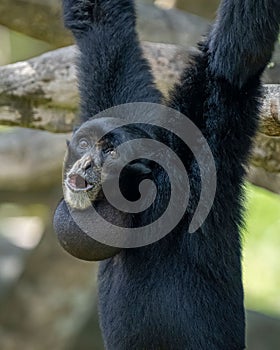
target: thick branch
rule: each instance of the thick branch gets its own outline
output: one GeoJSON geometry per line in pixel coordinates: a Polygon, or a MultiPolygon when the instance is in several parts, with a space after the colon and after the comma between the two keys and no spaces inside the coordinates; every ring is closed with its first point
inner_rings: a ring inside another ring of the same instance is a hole
{"type": "MultiPolygon", "coordinates": [[[[56,47],[61,47],[71,44],[73,40],[69,32],[64,29],[61,17],[61,2],[54,0],[0,0],[0,24],[9,28],[27,35],[47,42],[56,47]]],[[[186,46],[193,45],[199,40],[201,34],[207,30],[208,22],[194,15],[187,14],[177,10],[164,10],[152,5],[144,4],[139,1],[137,2],[138,24],[138,28],[141,39],[158,42],[173,43],[181,44],[186,46]]]]}
{"type": "MultiPolygon", "coordinates": [[[[41,40],[48,42],[54,47],[61,47],[72,43],[73,40],[69,32],[64,29],[61,17],[61,3],[54,0],[0,0],[0,24],[4,25],[11,29],[41,40]]],[[[200,39],[202,34],[204,34],[208,31],[209,23],[205,19],[174,9],[168,10],[164,10],[152,5],[146,4],[152,1],[137,0],[138,28],[140,39],[155,42],[175,44],[187,47],[195,45],[200,39]]],[[[267,69],[264,75],[264,81],[268,83],[278,83],[280,78],[280,44],[278,43],[269,69],[267,69]]]]}
{"type": "Polygon", "coordinates": [[[26,62],[20,62],[0,68],[0,124],[7,125],[21,126],[60,132],[71,131],[75,116],[75,112],[78,100],[74,64],[74,51],[73,46],[48,53],[26,62]]]}
{"type": "Polygon", "coordinates": [[[278,137],[280,136],[280,85],[276,84],[270,84],[265,86],[265,98],[263,101],[262,117],[261,132],[269,136],[273,136],[278,137]]]}
{"type": "MultiPolygon", "coordinates": [[[[0,124],[21,126],[57,132],[66,132],[71,131],[74,121],[78,97],[74,65],[75,51],[73,47],[69,47],[50,52],[31,60],[10,65],[0,68],[0,124]]],[[[143,48],[146,56],[152,64],[152,68],[158,85],[165,93],[178,78],[187,60],[188,50],[171,45],[144,43],[143,48]]],[[[262,123],[260,131],[269,136],[280,136],[280,87],[276,85],[267,85],[262,115],[262,123]]]]}
{"type": "Polygon", "coordinates": [[[45,41],[57,47],[69,45],[73,40],[69,32],[65,31],[61,18],[61,2],[54,0],[12,0],[14,1],[6,0],[0,0],[0,24],[9,28],[40,40],[45,41]]]}

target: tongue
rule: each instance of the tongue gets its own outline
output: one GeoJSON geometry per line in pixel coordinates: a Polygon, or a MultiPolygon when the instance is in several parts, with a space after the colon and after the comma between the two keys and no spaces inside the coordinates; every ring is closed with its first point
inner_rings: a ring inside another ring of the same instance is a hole
{"type": "Polygon", "coordinates": [[[79,175],[75,174],[75,175],[70,176],[69,181],[71,185],[75,188],[80,189],[86,189],[88,186],[88,184],[84,178],[79,175]]]}

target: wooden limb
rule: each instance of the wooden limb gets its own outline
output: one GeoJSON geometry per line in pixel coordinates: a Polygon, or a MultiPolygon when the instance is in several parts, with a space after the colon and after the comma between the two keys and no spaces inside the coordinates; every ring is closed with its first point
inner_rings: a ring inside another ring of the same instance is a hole
{"type": "Polygon", "coordinates": [[[280,137],[280,84],[270,84],[265,86],[265,97],[263,101],[263,107],[261,117],[262,117],[261,122],[261,126],[260,131],[264,134],[270,136],[280,137]]]}
{"type": "MultiPolygon", "coordinates": [[[[55,47],[61,47],[73,43],[72,35],[64,29],[61,14],[61,2],[53,0],[0,0],[0,24],[14,30],[49,43],[55,47]]],[[[187,46],[195,44],[200,38],[201,34],[206,32],[208,26],[208,22],[199,17],[176,10],[165,10],[151,4],[151,1],[142,1],[137,1],[138,29],[141,39],[158,42],[175,43],[187,46]]]]}
{"type": "MultiPolygon", "coordinates": [[[[17,63],[0,68],[0,124],[12,126],[20,126],[57,132],[66,132],[71,131],[75,120],[76,110],[78,103],[78,95],[74,64],[75,58],[75,51],[74,47],[68,47],[50,52],[31,60],[17,63]]],[[[159,86],[163,91],[167,91],[171,83],[175,81],[182,70],[186,60],[187,51],[172,45],[156,44],[149,44],[147,43],[143,45],[145,54],[150,60],[159,86]]]]}
{"type": "MultiPolygon", "coordinates": [[[[73,43],[73,39],[70,33],[64,29],[61,12],[61,3],[54,0],[0,0],[0,24],[6,26],[11,29],[41,40],[48,42],[54,47],[62,47],[73,43]]],[[[203,18],[175,9],[165,10],[151,4],[151,0],[137,0],[137,15],[138,19],[137,24],[138,32],[141,40],[146,41],[175,44],[187,47],[194,46],[209,29],[209,22],[203,18]]],[[[278,43],[276,47],[272,62],[264,74],[264,81],[268,83],[278,83],[280,79],[280,44],[278,43]]],[[[211,0],[211,4],[206,7],[211,6],[217,0],[211,0]]]]}
{"type": "Polygon", "coordinates": [[[10,29],[49,43],[56,47],[60,47],[68,45],[73,41],[71,34],[65,30],[61,18],[61,1],[47,0],[48,1],[40,0],[0,0],[0,24],[10,29]]]}
{"type": "Polygon", "coordinates": [[[248,173],[248,177],[249,181],[256,185],[267,189],[273,192],[280,194],[280,137],[274,136],[268,136],[260,132],[256,137],[254,144],[250,165],[248,173]]]}
{"type": "MultiPolygon", "coordinates": [[[[68,47],[47,53],[43,55],[25,62],[20,62],[0,68],[0,125],[21,126],[57,132],[68,132],[72,130],[78,101],[78,96],[74,65],[75,57],[75,47],[68,47]]],[[[173,45],[161,44],[143,43],[144,54],[150,62],[159,88],[166,93],[179,76],[187,61],[189,51],[173,45]]],[[[269,136],[280,136],[280,85],[267,85],[265,89],[266,95],[263,103],[261,132],[269,136]]]]}
{"type": "Polygon", "coordinates": [[[76,83],[74,64],[74,47],[69,47],[47,53],[34,59],[24,62],[20,62],[4,67],[0,67],[0,125],[21,126],[58,132],[64,132],[71,131],[73,126],[78,98],[76,83]]]}

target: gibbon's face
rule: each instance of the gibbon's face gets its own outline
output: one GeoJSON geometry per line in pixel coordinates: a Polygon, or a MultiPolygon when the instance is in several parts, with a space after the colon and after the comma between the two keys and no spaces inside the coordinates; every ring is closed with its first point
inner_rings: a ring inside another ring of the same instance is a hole
{"type": "MultiPolygon", "coordinates": [[[[65,168],[63,185],[64,189],[64,198],[67,204],[72,208],[82,210],[90,207],[92,202],[102,198],[102,182],[109,180],[113,173],[106,174],[103,168],[104,162],[108,165],[113,167],[118,165],[120,161],[120,156],[116,148],[123,142],[143,136],[143,131],[135,126],[121,127],[116,126],[116,129],[108,133],[106,132],[114,122],[111,118],[99,118],[101,119],[92,120],[85,123],[75,132],[72,139],[68,144],[68,149],[65,161],[65,168]],[[99,140],[97,135],[106,135],[99,140]],[[102,168],[103,175],[101,179],[102,168]]],[[[128,167],[129,171],[124,172],[125,176],[133,175],[134,180],[138,174],[147,174],[151,171],[140,161],[133,164],[128,167]]],[[[122,155],[122,163],[126,157],[122,155]]]]}
{"type": "MultiPolygon", "coordinates": [[[[60,243],[67,252],[80,259],[92,261],[99,261],[115,255],[122,249],[105,245],[92,238],[82,231],[73,218],[69,220],[67,213],[70,208],[87,211],[95,201],[95,208],[101,216],[113,224],[110,234],[115,235],[115,226],[126,227],[131,227],[131,216],[122,212],[110,205],[103,193],[102,185],[107,180],[114,195],[116,180],[114,165],[125,166],[119,178],[119,187],[123,195],[129,200],[136,200],[139,196],[139,183],[143,178],[151,177],[151,164],[146,159],[137,159],[131,162],[126,162],[126,154],[118,154],[116,147],[127,141],[150,136],[139,127],[135,125],[131,125],[120,127],[118,122],[112,118],[99,118],[85,123],[76,131],[68,145],[65,161],[63,182],[64,192],[64,201],[61,202],[56,210],[54,218],[54,225],[60,243]],[[105,160],[110,169],[106,174],[107,168],[104,164],[105,160]],[[100,134],[105,136],[100,138],[100,134]]],[[[125,144],[125,149],[130,149],[129,145],[125,144]]]]}

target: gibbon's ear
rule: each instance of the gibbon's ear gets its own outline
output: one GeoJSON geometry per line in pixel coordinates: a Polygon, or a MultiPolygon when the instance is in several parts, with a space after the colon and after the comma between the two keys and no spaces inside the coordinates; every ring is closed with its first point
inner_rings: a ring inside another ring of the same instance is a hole
{"type": "Polygon", "coordinates": [[[67,148],[69,148],[70,142],[69,140],[66,140],[66,144],[67,148]]]}

